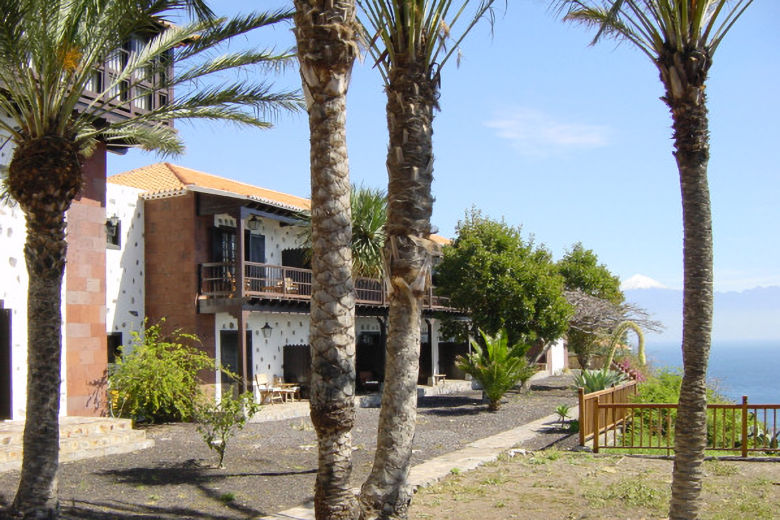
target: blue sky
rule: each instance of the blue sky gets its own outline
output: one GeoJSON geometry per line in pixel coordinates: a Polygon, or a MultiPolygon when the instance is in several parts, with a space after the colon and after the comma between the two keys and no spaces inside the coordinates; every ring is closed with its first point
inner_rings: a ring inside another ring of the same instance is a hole
{"type": "MultiPolygon", "coordinates": [[[[487,23],[479,27],[463,42],[461,66],[448,62],[442,80],[440,107],[434,122],[435,179],[433,189],[436,200],[432,221],[443,235],[453,237],[457,223],[472,205],[495,218],[503,218],[550,248],[557,259],[577,240],[595,251],[603,262],[623,280],[639,272],[675,289],[682,286],[682,225],[678,175],[672,154],[671,122],[656,69],[642,53],[628,45],[606,40],[590,48],[592,33],[584,27],[561,23],[542,0],[521,0],[499,5],[492,37],[487,23]]],[[[776,238],[780,212],[780,169],[777,150],[780,146],[780,103],[777,94],[780,83],[780,1],[756,0],[718,48],[708,83],[711,141],[709,173],[714,225],[716,290],[742,290],[757,286],[780,285],[780,241],[776,238]]],[[[207,122],[177,123],[188,152],[166,161],[300,196],[309,196],[308,123],[305,114],[280,116],[272,130],[263,131],[207,122]]],[[[375,187],[386,187],[385,155],[387,139],[384,92],[379,76],[368,61],[356,63],[348,100],[348,140],[352,181],[375,187]]],[[[109,154],[110,175],[161,160],[153,154],[133,150],[124,156],[109,154]]],[[[244,44],[288,46],[295,40],[288,26],[250,36],[244,44]]],[[[233,14],[270,5],[259,1],[212,1],[219,14],[233,14]]],[[[281,88],[300,86],[296,68],[275,79],[281,88]]]]}

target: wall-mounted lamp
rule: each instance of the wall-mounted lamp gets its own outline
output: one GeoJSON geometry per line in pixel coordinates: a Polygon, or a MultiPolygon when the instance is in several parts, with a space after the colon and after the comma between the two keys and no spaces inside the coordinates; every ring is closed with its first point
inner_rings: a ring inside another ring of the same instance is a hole
{"type": "Polygon", "coordinates": [[[261,328],[263,335],[264,338],[269,338],[271,335],[272,331],[272,327],[266,322],[264,326],[261,328]]]}
{"type": "Polygon", "coordinates": [[[246,224],[246,228],[253,231],[259,230],[261,225],[261,219],[255,215],[252,215],[247,219],[246,224]]]}

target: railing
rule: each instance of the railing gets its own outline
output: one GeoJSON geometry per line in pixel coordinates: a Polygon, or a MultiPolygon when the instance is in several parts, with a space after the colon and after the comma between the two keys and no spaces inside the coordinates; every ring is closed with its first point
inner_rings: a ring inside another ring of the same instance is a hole
{"type": "MultiPolygon", "coordinates": [[[[133,76],[114,84],[134,54],[140,53],[146,39],[136,35],[122,47],[113,51],[100,66],[93,70],[90,78],[87,82],[80,98],[81,104],[88,105],[101,93],[113,99],[108,103],[108,110],[104,117],[110,120],[121,120],[150,112],[166,105],[173,100],[173,89],[168,87],[161,89],[172,72],[170,57],[166,55],[155,62],[149,69],[136,71],[133,76]]],[[[171,121],[164,121],[163,124],[168,125],[171,121]]]]}
{"type": "MultiPolygon", "coordinates": [[[[310,299],[312,292],[312,270],[251,262],[244,262],[243,289],[240,292],[234,263],[214,262],[200,264],[200,295],[207,297],[235,297],[293,299],[310,299]]],[[[354,282],[356,303],[366,305],[387,305],[388,301],[385,286],[382,281],[368,278],[356,278],[354,282]]],[[[422,300],[425,308],[449,309],[449,298],[434,296],[432,287],[422,300]]]]}
{"type": "MultiPolygon", "coordinates": [[[[666,451],[667,455],[674,451],[674,428],[677,412],[677,404],[661,404],[614,402],[601,402],[597,399],[593,401],[590,431],[599,431],[599,435],[593,435],[593,450],[597,453],[602,449],[618,449],[657,450],[666,451]]],[[[779,404],[749,404],[747,396],[743,396],[741,404],[711,404],[707,406],[707,445],[705,449],[738,453],[742,457],[746,457],[751,453],[780,453],[780,424],[778,420],[779,404]]]]}
{"type": "Polygon", "coordinates": [[[637,393],[637,383],[634,379],[620,385],[596,392],[585,394],[584,389],[580,387],[578,391],[579,405],[579,435],[580,445],[585,445],[586,441],[594,437],[596,432],[600,433],[623,422],[625,418],[625,414],[597,414],[598,406],[608,403],[628,403],[637,393]]]}

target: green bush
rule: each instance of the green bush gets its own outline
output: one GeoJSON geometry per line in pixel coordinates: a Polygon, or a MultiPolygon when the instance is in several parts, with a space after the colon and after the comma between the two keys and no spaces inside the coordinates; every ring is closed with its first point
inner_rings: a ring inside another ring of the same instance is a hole
{"type": "MultiPolygon", "coordinates": [[[[634,402],[643,403],[666,404],[677,404],[679,400],[682,375],[678,369],[670,368],[663,368],[656,371],[645,381],[638,385],[634,402]]],[[[642,431],[653,438],[649,442],[657,442],[658,435],[664,438],[669,435],[673,441],[674,432],[667,429],[669,424],[674,425],[677,413],[677,409],[662,409],[651,414],[650,411],[646,411],[639,417],[635,417],[634,421],[640,420],[643,425],[633,424],[634,432],[642,431]]],[[[718,423],[718,444],[720,445],[722,439],[739,438],[739,432],[741,428],[741,416],[735,416],[733,424],[730,420],[724,423],[721,417],[718,423]]],[[[707,404],[730,403],[732,402],[717,392],[717,388],[709,387],[707,391],[707,404]]],[[[707,417],[708,429],[708,443],[712,443],[713,431],[713,417],[711,411],[707,417]]]]}
{"type": "Polygon", "coordinates": [[[222,396],[219,403],[209,399],[198,403],[195,410],[195,419],[198,423],[197,428],[208,447],[217,452],[219,458],[218,467],[223,468],[223,461],[228,442],[237,431],[243,429],[248,419],[260,410],[260,405],[254,401],[254,395],[250,392],[246,392],[235,398],[228,394],[222,396]]]}
{"type": "Polygon", "coordinates": [[[502,329],[493,337],[479,330],[485,344],[485,350],[476,340],[470,340],[474,351],[465,356],[458,356],[456,363],[458,368],[471,375],[480,383],[489,402],[488,408],[492,411],[498,410],[502,396],[519,383],[523,386],[538,370],[530,364],[524,354],[528,350],[528,346],[519,343],[509,348],[506,332],[502,329]]]}
{"type": "Polygon", "coordinates": [[[622,372],[605,369],[597,370],[583,369],[575,378],[575,386],[584,388],[586,394],[599,391],[621,383],[627,378],[622,372]]]}
{"type": "Polygon", "coordinates": [[[189,420],[193,415],[195,403],[202,396],[197,377],[198,371],[216,368],[215,360],[190,344],[200,343],[196,336],[184,333],[178,329],[164,337],[161,331],[164,320],[157,324],[148,326],[143,334],[133,331],[131,345],[120,347],[120,355],[115,364],[109,367],[109,385],[111,410],[114,415],[131,418],[139,422],[160,422],[189,420]]]}

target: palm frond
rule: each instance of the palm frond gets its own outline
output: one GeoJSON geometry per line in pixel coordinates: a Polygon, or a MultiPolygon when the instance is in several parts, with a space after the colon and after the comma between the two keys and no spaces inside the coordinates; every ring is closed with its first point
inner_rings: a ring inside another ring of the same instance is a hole
{"type": "Polygon", "coordinates": [[[281,112],[301,109],[299,97],[295,92],[275,91],[269,83],[235,82],[223,87],[197,87],[216,74],[252,67],[274,72],[291,61],[291,53],[256,50],[213,56],[206,52],[236,36],[256,28],[269,26],[289,18],[290,12],[285,10],[245,15],[236,19],[198,20],[178,27],[163,23],[163,16],[172,9],[191,8],[198,10],[206,4],[192,0],[158,0],[135,2],[114,0],[0,0],[3,17],[0,21],[0,82],[5,87],[0,94],[0,108],[9,114],[10,121],[0,121],[0,126],[17,140],[46,134],[77,136],[77,142],[87,150],[100,138],[130,143],[136,138],[138,146],[149,147],[158,141],[167,153],[174,153],[181,147],[163,130],[153,128],[151,138],[140,137],[141,127],[133,122],[152,125],[169,119],[186,118],[222,119],[263,128],[271,125],[266,119],[275,117],[281,112]],[[132,104],[148,94],[150,75],[160,76],[154,87],[165,90],[177,86],[178,99],[147,113],[133,115],[131,121],[99,122],[119,106],[132,104]],[[85,106],[83,92],[94,76],[116,52],[132,40],[134,46],[126,62],[118,60],[118,70],[104,76],[107,80],[85,106]],[[158,70],[186,60],[186,67],[170,68],[171,74],[157,74],[158,70]],[[156,34],[147,39],[144,34],[156,34]]]}
{"type": "Polygon", "coordinates": [[[453,38],[453,28],[458,25],[463,15],[475,4],[475,0],[462,0],[453,11],[453,0],[438,0],[427,2],[416,0],[357,0],[361,10],[360,21],[366,34],[372,35],[367,41],[369,50],[386,82],[390,69],[401,63],[417,63],[426,69],[432,78],[436,76],[477,22],[487,15],[491,24],[493,20],[492,11],[493,0],[483,0],[474,8],[472,17],[458,35],[453,38]],[[453,42],[452,46],[448,48],[448,42],[453,42]]]}
{"type": "Polygon", "coordinates": [[[660,54],[671,49],[681,52],[692,49],[706,50],[711,57],[725,35],[754,0],[704,0],[694,1],[672,0],[560,0],[556,3],[558,11],[564,13],[564,19],[597,27],[597,32],[592,43],[597,43],[602,36],[607,35],[630,41],[655,61],[660,54]],[[727,4],[734,4],[727,8],[727,4]]]}

